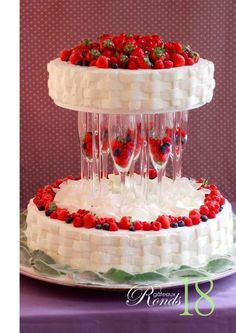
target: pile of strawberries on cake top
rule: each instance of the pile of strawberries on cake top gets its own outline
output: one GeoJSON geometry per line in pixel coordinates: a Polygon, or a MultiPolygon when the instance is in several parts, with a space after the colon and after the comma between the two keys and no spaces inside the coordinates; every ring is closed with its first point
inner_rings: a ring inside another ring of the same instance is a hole
{"type": "Polygon", "coordinates": [[[135,70],[136,69],[160,69],[184,66],[190,66],[198,62],[200,55],[195,51],[193,51],[189,45],[179,42],[164,41],[159,35],[143,35],[133,34],[133,35],[121,33],[122,34],[116,35],[104,34],[99,37],[97,42],[90,39],[83,39],[78,45],[71,49],[62,50],[60,54],[60,59],[63,61],[67,61],[74,65],[87,66],[95,66],[99,68],[119,68],[135,70]]]}

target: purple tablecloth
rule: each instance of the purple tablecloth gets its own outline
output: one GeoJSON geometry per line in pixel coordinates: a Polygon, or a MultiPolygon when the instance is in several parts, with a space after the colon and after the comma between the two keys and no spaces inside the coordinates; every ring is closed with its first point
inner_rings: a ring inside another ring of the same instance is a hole
{"type": "MultiPolygon", "coordinates": [[[[193,314],[192,316],[183,316],[179,315],[184,311],[184,287],[164,290],[162,291],[181,295],[181,305],[157,306],[147,306],[147,297],[138,305],[130,307],[126,304],[127,296],[126,292],[99,291],[66,287],[49,284],[21,276],[21,333],[103,333],[117,332],[154,333],[194,332],[213,333],[233,333],[236,329],[236,274],[214,282],[214,287],[210,295],[215,304],[214,312],[209,317],[201,317],[194,311],[194,306],[199,296],[193,286],[189,288],[189,312],[193,314]]],[[[202,313],[209,312],[209,304],[204,300],[200,302],[199,308],[202,313]]],[[[209,288],[209,284],[200,287],[205,291],[209,288]]],[[[150,299],[154,300],[151,295],[150,299]]]]}

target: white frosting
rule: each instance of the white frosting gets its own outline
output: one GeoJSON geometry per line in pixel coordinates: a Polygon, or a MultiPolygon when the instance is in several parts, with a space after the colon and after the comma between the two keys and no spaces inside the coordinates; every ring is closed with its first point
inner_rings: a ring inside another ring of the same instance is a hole
{"type": "Polygon", "coordinates": [[[135,71],[123,69],[102,69],[94,67],[86,67],[78,66],[62,61],[58,58],[48,63],[49,80],[48,81],[49,95],[57,105],[66,108],[79,111],[106,113],[158,113],[179,111],[193,109],[203,105],[211,101],[215,85],[214,74],[214,64],[210,61],[201,58],[198,63],[191,66],[186,66],[168,69],[156,70],[144,70],[140,69],[135,71]]]}
{"type": "Polygon", "coordinates": [[[76,228],[71,224],[67,224],[58,220],[51,219],[45,215],[45,212],[39,211],[32,199],[28,205],[27,226],[26,232],[28,244],[31,249],[39,249],[45,252],[52,257],[60,264],[67,264],[82,271],[87,270],[98,272],[105,272],[112,268],[121,269],[133,273],[141,273],[155,270],[161,267],[170,266],[190,265],[196,267],[202,266],[206,264],[212,256],[226,254],[230,252],[233,240],[232,232],[233,228],[232,208],[227,200],[224,206],[224,209],[213,219],[203,222],[196,226],[173,229],[163,229],[159,231],[140,231],[132,232],[125,230],[119,230],[115,232],[111,232],[103,230],[80,228],[76,228]]]}
{"type": "MultiPolygon", "coordinates": [[[[101,190],[96,193],[92,199],[91,194],[91,184],[88,180],[80,181],[69,180],[61,184],[60,188],[57,192],[54,200],[58,207],[67,208],[70,213],[75,212],[79,209],[88,209],[100,216],[110,216],[114,217],[118,220],[123,216],[132,216],[135,220],[148,221],[154,221],[159,215],[166,214],[176,216],[182,216],[187,215],[191,209],[199,208],[203,204],[206,191],[210,190],[196,190],[200,186],[186,178],[181,178],[175,182],[167,177],[163,178],[161,194],[161,201],[158,194],[159,187],[156,179],[149,180],[149,191],[148,200],[144,200],[142,187],[140,185],[140,176],[135,174],[135,185],[134,192],[130,185],[130,180],[127,176],[124,194],[123,204],[120,205],[121,200],[120,195],[120,177],[117,175],[109,175],[109,179],[101,179],[101,190]]],[[[98,189],[98,185],[94,188],[98,189]]]]}

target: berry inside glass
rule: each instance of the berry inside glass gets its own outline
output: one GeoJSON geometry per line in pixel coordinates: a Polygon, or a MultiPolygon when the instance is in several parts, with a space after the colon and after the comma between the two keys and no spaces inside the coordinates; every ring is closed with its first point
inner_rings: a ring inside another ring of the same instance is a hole
{"type": "Polygon", "coordinates": [[[127,129],[126,134],[122,136],[117,136],[111,140],[111,153],[115,164],[118,171],[127,171],[130,167],[133,157],[134,159],[135,145],[135,131],[130,129],[127,129]]]}

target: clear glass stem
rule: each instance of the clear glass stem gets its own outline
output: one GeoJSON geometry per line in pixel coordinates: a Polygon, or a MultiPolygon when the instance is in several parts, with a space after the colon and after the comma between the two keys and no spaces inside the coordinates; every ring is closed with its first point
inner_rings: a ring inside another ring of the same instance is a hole
{"type": "Polygon", "coordinates": [[[124,204],[125,198],[125,184],[126,172],[120,172],[120,178],[121,186],[120,193],[121,197],[120,206],[120,210],[121,210],[124,204]]]}
{"type": "Polygon", "coordinates": [[[107,178],[108,174],[108,154],[105,153],[105,155],[103,152],[102,157],[102,176],[103,178],[107,178]]]}
{"type": "Polygon", "coordinates": [[[131,164],[129,172],[130,184],[130,189],[133,193],[135,189],[134,186],[134,178],[135,162],[137,161],[133,160],[131,164]]]}

